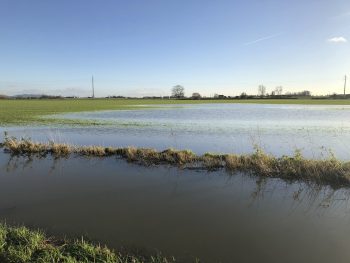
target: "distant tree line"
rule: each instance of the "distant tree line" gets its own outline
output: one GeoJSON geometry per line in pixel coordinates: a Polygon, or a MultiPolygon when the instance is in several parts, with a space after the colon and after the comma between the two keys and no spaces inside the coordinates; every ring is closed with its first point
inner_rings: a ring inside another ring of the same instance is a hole
{"type": "Polygon", "coordinates": [[[305,91],[297,92],[287,92],[286,95],[293,96],[311,96],[311,92],[307,90],[303,90],[305,91]]]}
{"type": "MultiPolygon", "coordinates": [[[[263,85],[258,85],[258,91],[257,95],[248,95],[245,91],[238,96],[227,96],[220,94],[215,94],[211,97],[207,97],[201,96],[201,94],[197,92],[192,93],[192,96],[188,97],[185,96],[185,88],[181,85],[177,85],[172,87],[171,92],[171,96],[168,98],[179,99],[192,99],[197,100],[204,99],[247,99],[270,98],[290,98],[307,97],[311,96],[311,92],[307,90],[302,91],[298,92],[287,92],[283,94],[283,86],[278,86],[273,89],[270,94],[267,92],[267,88],[263,85]]],[[[148,96],[143,98],[149,98],[148,96]]],[[[161,97],[164,98],[166,97],[161,97]]]]}
{"type": "MultiPolygon", "coordinates": [[[[350,94],[334,94],[322,96],[313,96],[309,90],[305,90],[297,92],[283,92],[283,86],[277,86],[269,93],[265,85],[258,85],[257,94],[248,94],[244,92],[237,96],[228,96],[221,94],[216,93],[210,97],[203,96],[198,92],[193,92],[191,96],[185,97],[185,90],[184,86],[180,85],[176,85],[171,88],[171,96],[147,96],[141,97],[141,99],[177,99],[186,100],[192,99],[193,100],[230,99],[295,99],[308,97],[314,99],[350,99],[350,94]]],[[[62,97],[64,96],[41,95],[24,94],[15,96],[0,95],[0,99],[75,99],[80,98],[75,96],[70,96],[62,97]]],[[[139,97],[130,97],[118,95],[104,97],[110,99],[140,99],[139,97]]]]}

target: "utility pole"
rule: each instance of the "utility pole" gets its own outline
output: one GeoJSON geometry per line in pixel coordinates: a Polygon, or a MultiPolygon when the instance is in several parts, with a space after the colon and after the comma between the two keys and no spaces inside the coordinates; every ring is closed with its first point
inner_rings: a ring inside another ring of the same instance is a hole
{"type": "Polygon", "coordinates": [[[92,98],[95,98],[95,94],[94,85],[94,78],[92,74],[92,98]]]}
{"type": "Polygon", "coordinates": [[[345,75],[344,82],[344,97],[346,97],[346,89],[347,79],[347,75],[345,75]]]}

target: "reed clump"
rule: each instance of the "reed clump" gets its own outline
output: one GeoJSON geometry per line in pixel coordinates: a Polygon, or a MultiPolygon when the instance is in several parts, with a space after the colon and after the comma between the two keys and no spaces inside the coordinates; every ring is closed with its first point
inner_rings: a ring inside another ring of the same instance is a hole
{"type": "Polygon", "coordinates": [[[198,158],[192,151],[188,150],[184,150],[180,151],[176,150],[170,148],[160,153],[160,157],[162,162],[165,163],[182,165],[189,164],[193,163],[198,160],[198,158]]]}
{"type": "Polygon", "coordinates": [[[73,149],[73,152],[75,152],[78,151],[81,155],[86,156],[92,156],[103,157],[109,155],[110,151],[107,149],[101,146],[86,146],[77,148],[76,149],[75,151],[73,149]]]}
{"type": "Polygon", "coordinates": [[[162,151],[158,151],[154,149],[130,147],[119,148],[96,146],[74,146],[66,144],[60,144],[51,142],[47,143],[37,143],[27,139],[22,139],[10,138],[6,136],[4,141],[0,146],[13,155],[33,155],[42,157],[50,154],[56,158],[62,157],[66,157],[72,154],[83,156],[96,157],[101,157],[114,156],[128,160],[130,162],[138,163],[144,165],[152,165],[167,164],[190,168],[203,168],[210,171],[224,168],[231,173],[237,171],[256,175],[258,176],[280,178],[288,180],[301,180],[305,182],[313,182],[319,184],[325,184],[337,187],[350,186],[350,162],[343,162],[338,160],[332,155],[327,159],[314,160],[304,158],[299,150],[292,156],[287,156],[277,157],[267,154],[257,147],[253,154],[246,155],[226,154],[227,155],[209,153],[199,156],[188,150],[180,150],[169,149],[162,151]]]}
{"type": "Polygon", "coordinates": [[[252,173],[263,176],[293,180],[311,181],[320,184],[326,184],[335,187],[350,186],[350,162],[342,162],[338,160],[333,156],[328,159],[317,160],[305,159],[298,150],[294,156],[283,156],[279,158],[264,153],[260,150],[257,150],[253,155],[225,155],[225,166],[228,171],[240,171],[252,173]]]}
{"type": "Polygon", "coordinates": [[[224,167],[224,160],[225,156],[211,153],[206,153],[200,158],[204,167],[209,170],[215,170],[224,167]]]}
{"type": "MultiPolygon", "coordinates": [[[[52,142],[50,142],[48,148],[47,146],[47,151],[52,153],[53,155],[58,156],[68,156],[71,152],[72,150],[70,145],[66,144],[59,144],[52,142]]],[[[44,147],[45,147],[45,145],[41,146],[44,147]]]]}
{"type": "Polygon", "coordinates": [[[182,165],[187,164],[193,163],[196,159],[196,155],[192,152],[188,150],[179,151],[172,149],[168,149],[159,153],[156,149],[130,147],[129,147],[124,148],[120,148],[115,151],[115,154],[125,158],[126,159],[131,162],[138,162],[147,165],[170,164],[182,165]]]}
{"type": "Polygon", "coordinates": [[[312,180],[318,183],[322,183],[334,185],[349,185],[350,179],[350,162],[342,162],[332,157],[328,159],[322,160],[312,160],[303,158],[299,152],[293,157],[284,156],[278,159],[276,170],[281,176],[281,177],[290,179],[297,178],[303,180],[312,180]]]}

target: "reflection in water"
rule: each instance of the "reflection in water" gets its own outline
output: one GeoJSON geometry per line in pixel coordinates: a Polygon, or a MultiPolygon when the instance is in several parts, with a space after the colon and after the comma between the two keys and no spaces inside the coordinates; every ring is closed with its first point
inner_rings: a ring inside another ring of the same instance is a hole
{"type": "MultiPolygon", "coordinates": [[[[287,188],[286,190],[286,196],[281,197],[285,199],[287,198],[293,200],[290,205],[290,212],[292,213],[297,210],[299,206],[304,206],[303,213],[313,213],[315,212],[322,213],[326,207],[328,210],[341,208],[348,207],[348,204],[350,196],[350,192],[346,189],[341,189],[336,190],[329,187],[326,187],[315,184],[311,184],[305,185],[305,183],[294,183],[294,185],[297,189],[293,191],[291,196],[287,188]]],[[[273,185],[269,184],[267,177],[259,177],[256,181],[256,185],[255,189],[251,192],[251,205],[253,205],[264,199],[268,195],[271,199],[271,197],[275,191],[280,191],[276,184],[273,185]]],[[[291,187],[287,182],[285,187],[291,187]]]]}
{"type": "MultiPolygon", "coordinates": [[[[294,186],[298,186],[298,189],[293,192],[291,197],[294,202],[293,206],[296,205],[308,203],[308,209],[329,208],[336,204],[338,206],[340,201],[348,202],[350,193],[347,189],[338,189],[336,190],[330,187],[314,184],[307,184],[304,182],[294,183],[294,186]]],[[[262,199],[267,195],[271,196],[277,190],[278,192],[277,184],[279,187],[282,183],[282,180],[278,180],[278,183],[272,185],[268,183],[272,180],[266,177],[261,177],[253,175],[240,175],[252,177],[255,179],[255,187],[250,194],[251,200],[250,206],[262,199]]],[[[44,157],[29,155],[22,156],[18,155],[9,155],[8,161],[6,165],[6,171],[9,173],[19,170],[23,171],[32,169],[35,161],[43,160],[44,157]]],[[[60,169],[62,160],[67,159],[62,157],[58,158],[53,157],[48,159],[51,164],[46,172],[50,175],[54,174],[55,170],[60,169]]],[[[214,174],[219,170],[215,169],[213,170],[209,170],[208,174],[212,173],[214,174]]],[[[292,183],[283,181],[285,182],[287,188],[292,183]]],[[[193,169],[189,168],[189,170],[195,170],[200,172],[201,169],[193,169]]],[[[235,174],[231,174],[227,179],[229,183],[229,179],[235,174]]],[[[95,157],[90,159],[95,160],[100,159],[95,157]]],[[[202,170],[203,174],[208,170],[202,170]]],[[[176,185],[173,192],[176,193],[176,185]]],[[[285,192],[289,194],[289,191],[285,192]]]]}
{"type": "Polygon", "coordinates": [[[327,187],[287,182],[277,179],[262,178],[240,174],[229,176],[220,171],[210,172],[187,170],[165,167],[144,167],[109,158],[99,159],[72,158],[66,159],[15,157],[5,154],[0,154],[0,218],[10,223],[18,223],[45,229],[51,234],[76,236],[85,235],[115,248],[124,247],[142,252],[158,249],[168,255],[173,255],[185,262],[197,256],[207,262],[331,262],[335,259],[339,262],[347,262],[350,257],[350,252],[347,248],[350,241],[349,214],[349,191],[345,189],[334,190],[327,187]]]}

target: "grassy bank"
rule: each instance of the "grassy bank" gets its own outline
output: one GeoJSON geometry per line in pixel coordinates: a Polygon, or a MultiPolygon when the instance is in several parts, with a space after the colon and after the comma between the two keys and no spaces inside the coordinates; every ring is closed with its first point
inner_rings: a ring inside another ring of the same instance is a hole
{"type": "Polygon", "coordinates": [[[144,165],[159,165],[161,164],[177,166],[183,168],[191,168],[211,170],[220,169],[226,169],[227,172],[233,173],[238,171],[265,177],[280,178],[293,181],[297,180],[324,185],[328,185],[334,188],[345,187],[350,187],[350,162],[344,162],[337,160],[334,156],[330,156],[328,159],[314,160],[304,158],[300,152],[296,152],[294,156],[275,157],[265,153],[261,150],[257,148],[253,154],[247,155],[225,154],[211,154],[209,153],[199,156],[190,151],[186,150],[181,151],[170,149],[160,152],[154,149],[136,148],[132,147],[120,148],[93,146],[76,146],[65,144],[59,144],[51,142],[47,143],[38,143],[24,139],[19,140],[15,138],[6,137],[1,146],[5,151],[14,155],[19,155],[43,157],[51,155],[55,158],[69,157],[72,154],[86,157],[108,157],[112,156],[125,159],[132,162],[144,165]]]}
{"type": "Polygon", "coordinates": [[[5,263],[55,263],[83,263],[87,262],[104,263],[166,263],[175,262],[175,259],[168,259],[159,255],[155,256],[137,256],[130,254],[116,252],[105,247],[88,242],[82,239],[76,240],[58,240],[52,237],[48,237],[42,231],[32,231],[25,227],[10,227],[5,224],[0,224],[0,262],[5,263]]]}
{"type": "Polygon", "coordinates": [[[50,115],[64,113],[90,111],[113,110],[142,109],[142,105],[151,105],[178,104],[222,103],[250,103],[273,104],[292,104],[315,105],[350,105],[350,100],[314,100],[310,99],[306,100],[300,99],[277,99],[241,100],[172,100],[150,99],[69,99],[45,100],[34,99],[32,100],[0,100],[0,125],[24,125],[37,124],[41,125],[58,124],[85,125],[83,124],[98,124],[87,121],[71,120],[66,120],[50,118],[45,118],[45,116],[50,115]]]}

